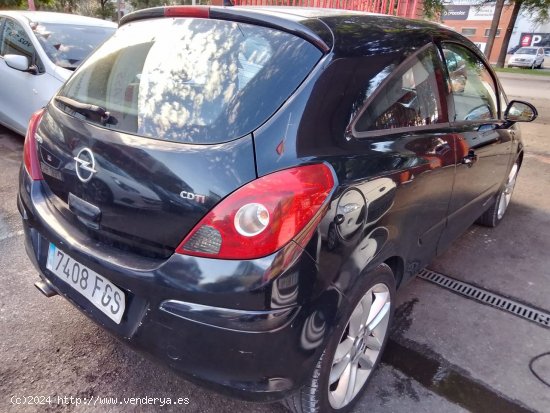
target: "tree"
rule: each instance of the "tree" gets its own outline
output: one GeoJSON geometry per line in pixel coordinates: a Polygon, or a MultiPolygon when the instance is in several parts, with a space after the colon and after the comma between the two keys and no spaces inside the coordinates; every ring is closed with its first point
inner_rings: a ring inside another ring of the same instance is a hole
{"type": "MultiPolygon", "coordinates": [[[[496,65],[498,67],[503,67],[508,49],[510,38],[519,15],[520,9],[529,14],[538,22],[544,22],[548,20],[550,16],[550,0],[509,0],[513,7],[511,17],[503,37],[503,42],[496,65]]],[[[429,0],[424,2],[424,14],[426,17],[435,16],[440,16],[444,6],[443,0],[429,0]]],[[[489,3],[491,1],[484,0],[480,0],[479,4],[489,3]]],[[[510,5],[505,6],[510,8],[510,5]]],[[[495,23],[493,19],[493,24],[495,23]]]]}
{"type": "Polygon", "coordinates": [[[503,39],[503,44],[499,54],[496,66],[499,67],[504,67],[505,61],[510,39],[518,16],[521,8],[526,13],[531,15],[534,19],[535,22],[542,23],[549,20],[550,6],[550,0],[515,0],[513,6],[512,14],[503,39]]]}
{"type": "Polygon", "coordinates": [[[508,48],[510,39],[518,16],[521,8],[523,4],[524,0],[515,0],[513,4],[513,8],[511,17],[503,37],[503,42],[498,58],[496,66],[501,68],[504,67],[505,62],[508,48]]]}
{"type": "MultiPolygon", "coordinates": [[[[0,0],[0,9],[27,9],[28,5],[27,0],[0,0]]],[[[35,0],[35,5],[37,10],[43,9],[53,5],[56,0],[35,0]]]]}
{"type": "Polygon", "coordinates": [[[55,2],[53,6],[53,9],[60,12],[71,13],[76,13],[77,11],[78,4],[78,0],[55,0],[55,2]]]}
{"type": "Polygon", "coordinates": [[[438,21],[444,9],[444,4],[442,0],[424,0],[423,5],[423,12],[424,16],[428,19],[437,19],[438,21]]]}
{"type": "Polygon", "coordinates": [[[114,4],[109,0],[98,0],[99,4],[96,14],[100,17],[104,19],[109,18],[107,17],[112,17],[115,10],[114,4]]]}
{"type": "Polygon", "coordinates": [[[97,0],[76,0],[78,1],[76,9],[76,13],[80,15],[94,17],[98,16],[97,15],[98,9],[97,0]]]}
{"type": "Polygon", "coordinates": [[[26,6],[26,1],[24,2],[20,0],[0,0],[0,9],[11,9],[22,8],[23,4],[23,2],[26,6]]]}
{"type": "Polygon", "coordinates": [[[134,10],[137,10],[152,7],[161,6],[167,3],[169,3],[169,0],[168,2],[164,0],[130,0],[131,5],[133,6],[134,10]]]}
{"type": "Polygon", "coordinates": [[[484,53],[488,60],[491,54],[494,42],[500,21],[502,11],[504,4],[504,0],[497,0],[491,26],[485,48],[484,53]]]}

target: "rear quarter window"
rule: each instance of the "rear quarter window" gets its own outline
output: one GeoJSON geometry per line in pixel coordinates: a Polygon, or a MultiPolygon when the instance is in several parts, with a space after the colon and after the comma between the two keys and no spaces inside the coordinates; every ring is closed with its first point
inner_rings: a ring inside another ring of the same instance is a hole
{"type": "Polygon", "coordinates": [[[442,71],[437,59],[435,46],[431,45],[411,56],[392,73],[383,70],[380,74],[378,82],[370,82],[365,96],[367,96],[363,109],[354,125],[354,132],[357,137],[364,137],[391,129],[401,130],[406,128],[430,126],[447,121],[447,114],[440,98],[438,79],[442,79],[442,71]]]}
{"type": "Polygon", "coordinates": [[[125,25],[80,67],[59,94],[82,103],[97,105],[107,110],[111,116],[105,127],[120,131],[158,139],[190,143],[221,143],[246,135],[258,127],[275,112],[302,82],[321,57],[321,52],[309,42],[285,32],[257,26],[233,22],[205,19],[159,19],[125,25]]]}

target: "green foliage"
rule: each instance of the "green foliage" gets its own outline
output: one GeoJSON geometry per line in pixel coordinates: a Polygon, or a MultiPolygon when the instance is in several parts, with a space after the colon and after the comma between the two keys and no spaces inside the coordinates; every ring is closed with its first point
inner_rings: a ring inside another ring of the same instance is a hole
{"type": "Polygon", "coordinates": [[[115,11],[115,5],[109,0],[98,0],[98,6],[95,11],[96,16],[105,19],[114,15],[115,11]]]}
{"type": "MultiPolygon", "coordinates": [[[[84,15],[102,18],[111,18],[115,15],[116,3],[114,3],[110,0],[34,0],[35,6],[37,10],[54,11],[61,12],[84,15]]],[[[28,9],[28,0],[0,0],[0,9],[17,9],[24,10],[28,9]]],[[[163,1],[157,0],[151,0],[154,1],[158,1],[161,5],[163,1]]]]}
{"type": "Polygon", "coordinates": [[[0,9],[19,9],[25,7],[27,3],[20,0],[0,0],[0,9]]]}
{"type": "Polygon", "coordinates": [[[523,10],[533,16],[534,20],[539,23],[543,23],[549,20],[550,16],[549,14],[550,10],[550,0],[523,0],[522,2],[523,10]]]}
{"type": "Polygon", "coordinates": [[[137,10],[152,7],[161,6],[167,3],[167,1],[163,0],[130,0],[131,5],[133,6],[135,10],[137,10]]]}
{"type": "Polygon", "coordinates": [[[423,15],[428,19],[432,20],[437,19],[438,21],[444,8],[443,0],[424,0],[423,4],[424,8],[423,15]]]}
{"type": "Polygon", "coordinates": [[[53,6],[52,4],[52,9],[57,10],[55,11],[70,13],[75,13],[77,9],[77,6],[79,2],[78,0],[55,0],[53,6]]]}
{"type": "Polygon", "coordinates": [[[531,69],[525,68],[502,68],[494,67],[495,71],[499,72],[512,73],[523,75],[528,74],[528,75],[541,76],[545,76],[550,77],[550,72],[546,70],[531,69]]]}
{"type": "MultiPolygon", "coordinates": [[[[28,9],[28,4],[27,0],[0,0],[0,9],[28,9]]],[[[37,9],[44,9],[49,7],[53,5],[56,0],[35,0],[35,5],[37,9]]]]}
{"type": "MultiPolygon", "coordinates": [[[[522,7],[522,11],[525,11],[531,15],[539,23],[544,23],[550,19],[550,0],[511,0],[506,4],[521,3],[522,7]]],[[[426,0],[423,2],[424,10],[424,16],[430,20],[437,19],[438,21],[444,8],[444,0],[426,0]]],[[[479,5],[491,3],[495,2],[492,0],[479,0],[479,5]]]]}

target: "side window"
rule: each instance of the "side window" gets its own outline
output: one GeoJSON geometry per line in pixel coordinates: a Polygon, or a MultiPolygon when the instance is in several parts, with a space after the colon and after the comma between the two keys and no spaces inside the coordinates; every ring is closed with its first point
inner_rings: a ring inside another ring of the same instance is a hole
{"type": "Polygon", "coordinates": [[[1,41],[0,46],[0,55],[3,56],[7,54],[12,54],[27,56],[31,64],[34,60],[35,50],[30,39],[28,37],[23,28],[16,22],[10,19],[6,19],[0,37],[1,41]]]}
{"type": "Polygon", "coordinates": [[[441,80],[441,70],[438,66],[435,49],[431,47],[405,60],[403,65],[375,90],[367,100],[363,110],[354,126],[355,132],[362,133],[382,130],[423,126],[446,122],[446,110],[442,110],[438,84],[438,72],[441,80]]]}
{"type": "Polygon", "coordinates": [[[461,46],[453,44],[443,44],[443,52],[447,66],[451,84],[452,93],[455,109],[455,117],[454,121],[482,121],[498,119],[498,109],[495,84],[485,64],[471,51],[461,46]]]}

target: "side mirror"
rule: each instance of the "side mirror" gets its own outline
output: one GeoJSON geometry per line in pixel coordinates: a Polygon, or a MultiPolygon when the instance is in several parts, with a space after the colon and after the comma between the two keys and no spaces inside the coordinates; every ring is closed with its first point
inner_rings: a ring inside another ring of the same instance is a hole
{"type": "Polygon", "coordinates": [[[6,54],[4,57],[5,62],[8,67],[24,72],[28,72],[32,74],[37,74],[38,72],[36,65],[30,65],[28,57],[20,55],[10,54],[6,54]]]}
{"type": "Polygon", "coordinates": [[[536,119],[538,113],[535,107],[529,103],[521,101],[516,100],[512,100],[508,105],[504,113],[504,119],[508,122],[530,122],[536,119]]]}

